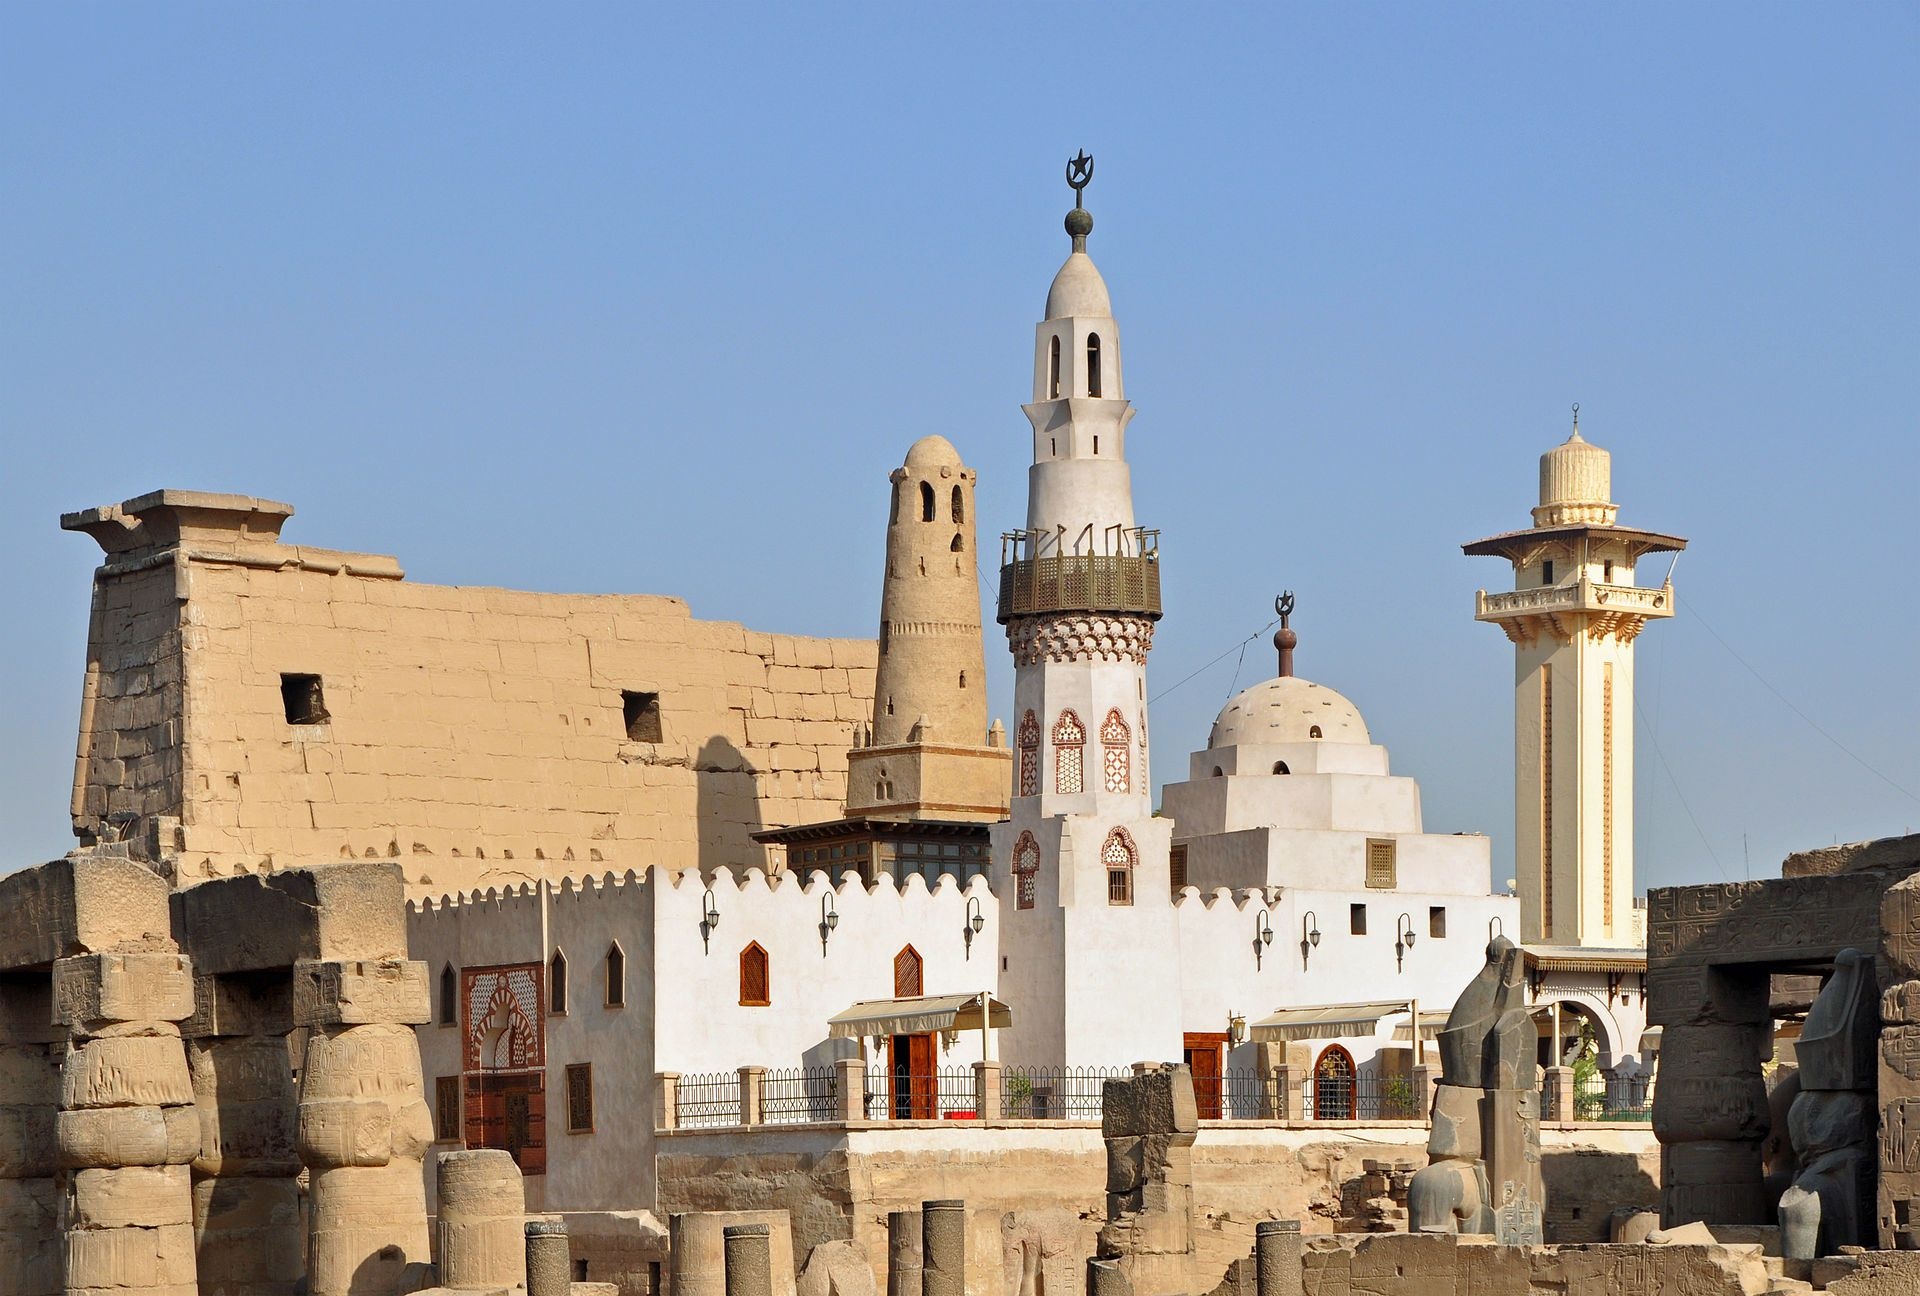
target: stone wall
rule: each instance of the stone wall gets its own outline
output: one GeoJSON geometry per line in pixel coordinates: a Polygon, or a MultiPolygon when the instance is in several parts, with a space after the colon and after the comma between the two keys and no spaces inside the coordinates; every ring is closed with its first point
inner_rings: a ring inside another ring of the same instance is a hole
{"type": "Polygon", "coordinates": [[[768,865],[751,831],[837,817],[843,802],[854,727],[872,713],[875,643],[782,636],[694,618],[683,600],[663,596],[559,595],[409,583],[393,558],[282,545],[277,536],[291,506],[241,497],[166,491],[64,517],[63,526],[93,534],[108,554],[96,577],[73,804],[74,829],[85,840],[141,836],[176,857],[180,884],[294,860],[397,859],[414,890],[445,890],[658,864],[673,868],[768,865]],[[290,720],[289,676],[318,676],[319,705],[304,724],[290,720]]]}

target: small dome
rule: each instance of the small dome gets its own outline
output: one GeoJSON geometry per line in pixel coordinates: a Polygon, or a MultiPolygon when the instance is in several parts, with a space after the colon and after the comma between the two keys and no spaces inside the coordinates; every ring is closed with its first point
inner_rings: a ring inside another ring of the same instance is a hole
{"type": "Polygon", "coordinates": [[[1089,316],[1110,317],[1112,313],[1109,293],[1100,272],[1085,252],[1075,251],[1070,255],[1057,274],[1049,289],[1045,318],[1049,320],[1089,316]]]}
{"type": "Polygon", "coordinates": [[[956,449],[944,436],[930,435],[917,440],[910,448],[905,459],[905,467],[925,467],[960,466],[962,461],[956,449]]]}
{"type": "Polygon", "coordinates": [[[1319,740],[1367,745],[1372,740],[1357,706],[1336,691],[1298,677],[1279,677],[1262,682],[1236,695],[1218,715],[1209,738],[1209,749],[1251,744],[1265,745],[1319,740]]]}
{"type": "Polygon", "coordinates": [[[1611,456],[1607,451],[1585,440],[1576,427],[1568,440],[1541,455],[1539,474],[1539,506],[1533,511],[1537,526],[1589,523],[1612,524],[1618,509],[1611,501],[1611,456]]]}

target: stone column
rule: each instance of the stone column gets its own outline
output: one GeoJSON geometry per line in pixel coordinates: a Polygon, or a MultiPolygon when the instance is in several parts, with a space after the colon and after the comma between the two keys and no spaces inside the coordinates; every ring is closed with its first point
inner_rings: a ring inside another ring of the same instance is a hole
{"type": "Polygon", "coordinates": [[[521,1173],[508,1152],[499,1148],[441,1152],[437,1159],[438,1214],[436,1223],[440,1285],[453,1288],[524,1288],[528,1277],[524,1193],[521,1173]]]}
{"type": "Polygon", "coordinates": [[[702,1225],[712,1222],[699,1213],[671,1214],[669,1221],[669,1251],[671,1267],[671,1291],[674,1296],[723,1296],[725,1288],[725,1257],[721,1230],[702,1225]]]}
{"type": "MultiPolygon", "coordinates": [[[[1710,1224],[1761,1224],[1770,1215],[1760,1149],[1770,1126],[1768,1100],[1760,1070],[1766,1030],[1762,1023],[1719,1023],[1664,1025],[1660,1081],[1652,1115],[1655,1134],[1662,1145],[1662,1222],[1667,1228],[1698,1220],[1710,1224]]],[[[1764,992],[1767,977],[1757,977],[1764,992]]]]}
{"type": "Polygon", "coordinates": [[[1304,1279],[1302,1256],[1303,1248],[1300,1222],[1296,1220],[1268,1220],[1257,1223],[1255,1251],[1258,1296],[1304,1296],[1304,1279]]]}
{"type": "Polygon", "coordinates": [[[1920,879],[1918,873],[1888,889],[1881,901],[1881,956],[1890,972],[1890,986],[1882,995],[1880,1045],[1877,1075],[1878,1133],[1877,1245],[1882,1249],[1920,1251],[1920,879]]]}
{"type": "Polygon", "coordinates": [[[920,1210],[889,1211],[887,1218],[888,1240],[887,1296],[921,1296],[922,1276],[922,1220],[920,1210]]]}
{"type": "Polygon", "coordinates": [[[194,1228],[201,1296],[294,1296],[305,1273],[305,1238],[301,1227],[298,1177],[302,1166],[295,1145],[296,1094],[286,1035],[292,1025],[289,981],[205,976],[196,978],[196,1011],[185,1027],[187,1056],[200,1123],[200,1153],[193,1163],[194,1228]]]}
{"type": "Polygon", "coordinates": [[[52,1024],[51,987],[43,976],[33,984],[0,983],[0,1291],[25,1296],[52,1296],[61,1291],[62,1253],[54,1114],[62,1091],[59,1059],[65,1052],[64,1039],[52,1024]]]}
{"type": "Polygon", "coordinates": [[[566,1225],[559,1219],[526,1220],[525,1227],[527,1296],[569,1296],[571,1284],[571,1258],[566,1225]]]}
{"type": "Polygon", "coordinates": [[[746,1066],[738,1068],[739,1122],[742,1126],[755,1126],[764,1123],[764,1087],[767,1068],[760,1066],[746,1066]]]}
{"type": "Polygon", "coordinates": [[[935,1200],[922,1203],[922,1296],[965,1296],[965,1241],[966,1225],[965,1202],[961,1200],[935,1200]]]}
{"type": "Polygon", "coordinates": [[[838,1119],[843,1122],[865,1121],[866,1117],[866,1063],[863,1057],[837,1059],[835,1064],[838,1099],[838,1119]]]}
{"type": "Polygon", "coordinates": [[[661,1130],[670,1130],[678,1128],[677,1109],[679,1072],[661,1072],[656,1075],[658,1105],[655,1117],[655,1128],[661,1130]]]}
{"type": "Polygon", "coordinates": [[[723,1231],[723,1243],[725,1278],[725,1296],[772,1296],[770,1227],[763,1223],[726,1226],[723,1231]]]}
{"type": "Polygon", "coordinates": [[[417,1038],[412,1026],[430,1020],[427,968],[420,962],[394,959],[358,961],[299,961],[294,970],[294,1019],[308,1029],[297,1121],[297,1149],[309,1172],[309,1296],[361,1296],[366,1292],[400,1290],[408,1266],[430,1261],[422,1157],[433,1140],[432,1113],[425,1100],[417,1038]]]}
{"type": "Polygon", "coordinates": [[[1090,1296],[1134,1296],[1131,1285],[1118,1260],[1089,1259],[1088,1264],[1089,1273],[1088,1284],[1090,1296]]]}
{"type": "Polygon", "coordinates": [[[53,977],[55,1021],[69,1030],[54,1137],[67,1188],[65,1290],[73,1296],[105,1287],[173,1294],[194,1292],[197,1284],[189,1165],[199,1150],[200,1127],[178,1022],[193,1015],[193,987],[189,959],[172,952],[88,953],[56,960],[53,977]]]}
{"type": "Polygon", "coordinates": [[[1573,1069],[1565,1066],[1552,1066],[1544,1069],[1542,1090],[1545,1109],[1544,1117],[1549,1121],[1568,1122],[1575,1120],[1575,1094],[1573,1069]]]}
{"type": "Polygon", "coordinates": [[[996,1121],[1002,1118],[1002,1064],[996,1060],[973,1063],[974,1097],[976,1117],[984,1121],[996,1121]]]}

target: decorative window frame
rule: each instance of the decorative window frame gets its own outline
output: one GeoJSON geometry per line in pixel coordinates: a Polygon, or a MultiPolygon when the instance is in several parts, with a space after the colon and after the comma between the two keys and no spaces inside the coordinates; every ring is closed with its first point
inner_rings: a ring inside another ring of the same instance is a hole
{"type": "Polygon", "coordinates": [[[1052,729],[1051,737],[1054,750],[1055,792],[1062,795],[1078,794],[1085,790],[1084,748],[1086,737],[1086,727],[1073,710],[1069,707],[1061,712],[1052,729]]]}
{"type": "Polygon", "coordinates": [[[1041,854],[1037,840],[1031,832],[1023,830],[1015,845],[1012,856],[1012,871],[1014,875],[1016,905],[1018,909],[1029,910],[1035,908],[1037,888],[1037,874],[1040,866],[1041,854]]]}
{"type": "Polygon", "coordinates": [[[1103,788],[1110,793],[1125,794],[1131,792],[1131,770],[1132,736],[1131,730],[1118,708],[1111,708],[1099,730],[1102,749],[1102,766],[1103,788]]]}
{"type": "Polygon", "coordinates": [[[1116,826],[1108,834],[1101,848],[1101,862],[1107,874],[1109,906],[1131,906],[1134,902],[1138,852],[1136,845],[1126,829],[1116,826]]]}
{"type": "Polygon", "coordinates": [[[767,950],[756,941],[750,941],[739,953],[739,1005],[743,1007],[771,1007],[771,962],[767,950]],[[754,986],[750,979],[750,966],[757,969],[758,987],[754,986]],[[756,995],[750,992],[757,988],[760,993],[756,995]]]}
{"type": "Polygon", "coordinates": [[[1023,796],[1037,795],[1039,790],[1040,745],[1041,737],[1039,724],[1034,711],[1028,708],[1020,722],[1017,733],[1017,743],[1019,755],[1017,794],[1023,796]]]}

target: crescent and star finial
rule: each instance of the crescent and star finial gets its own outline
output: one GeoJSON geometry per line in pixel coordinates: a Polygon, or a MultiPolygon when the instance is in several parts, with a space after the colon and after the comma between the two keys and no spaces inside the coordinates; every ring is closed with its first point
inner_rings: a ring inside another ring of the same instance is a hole
{"type": "Polygon", "coordinates": [[[1066,180],[1075,193],[1075,204],[1077,209],[1082,206],[1082,191],[1090,182],[1093,173],[1094,159],[1082,149],[1076,156],[1066,163],[1066,180]]]}

